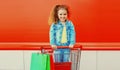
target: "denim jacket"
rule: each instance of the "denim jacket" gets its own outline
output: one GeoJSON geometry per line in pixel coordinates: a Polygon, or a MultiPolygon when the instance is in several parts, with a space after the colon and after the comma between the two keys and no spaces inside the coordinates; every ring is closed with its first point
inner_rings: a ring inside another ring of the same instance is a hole
{"type": "Polygon", "coordinates": [[[50,44],[52,45],[61,46],[65,46],[74,45],[75,43],[75,31],[73,23],[71,21],[67,20],[65,24],[66,25],[67,39],[67,43],[61,43],[61,37],[62,39],[61,35],[62,37],[63,26],[61,22],[59,20],[56,25],[55,23],[54,25],[54,23],[51,25],[49,34],[50,40],[50,44]]]}

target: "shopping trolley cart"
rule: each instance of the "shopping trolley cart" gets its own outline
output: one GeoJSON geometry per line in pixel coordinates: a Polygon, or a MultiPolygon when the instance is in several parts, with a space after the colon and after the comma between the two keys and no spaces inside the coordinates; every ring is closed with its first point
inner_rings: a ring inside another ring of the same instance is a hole
{"type": "MultiPolygon", "coordinates": [[[[69,54],[70,56],[69,61],[67,62],[54,62],[54,66],[55,70],[79,70],[80,69],[80,65],[81,51],[81,46],[77,46],[79,47],[75,47],[71,49],[69,50],[71,50],[69,54]]],[[[50,51],[50,47],[49,49],[47,48],[42,48],[42,51],[40,52],[44,53],[53,53],[54,50],[51,51],[53,52],[50,51]]],[[[56,48],[60,49],[64,49],[69,48],[64,46],[65,47],[63,47],[61,46],[56,48]]],[[[57,54],[55,55],[59,55],[61,54],[57,54]]],[[[68,53],[63,54],[65,55],[68,53]]]]}

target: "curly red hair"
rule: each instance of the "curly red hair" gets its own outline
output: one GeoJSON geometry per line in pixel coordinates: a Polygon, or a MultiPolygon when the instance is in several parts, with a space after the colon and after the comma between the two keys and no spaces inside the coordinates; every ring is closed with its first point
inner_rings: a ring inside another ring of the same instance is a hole
{"type": "Polygon", "coordinates": [[[69,7],[66,5],[55,5],[51,11],[50,14],[48,22],[50,24],[55,23],[56,24],[57,23],[59,19],[58,18],[58,11],[61,9],[65,9],[67,11],[68,17],[69,19],[69,7]]]}

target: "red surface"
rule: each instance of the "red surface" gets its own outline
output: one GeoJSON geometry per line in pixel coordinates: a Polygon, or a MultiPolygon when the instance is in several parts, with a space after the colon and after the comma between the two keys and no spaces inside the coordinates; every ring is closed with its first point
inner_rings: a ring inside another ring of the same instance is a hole
{"type": "Polygon", "coordinates": [[[71,70],[71,62],[64,62],[60,63],[54,63],[55,69],[56,70],[71,70]]]}
{"type": "MultiPolygon", "coordinates": [[[[0,44],[0,50],[40,50],[41,51],[43,49],[48,51],[52,53],[53,49],[49,46],[51,45],[21,45],[13,44],[15,45],[9,44],[0,44]]],[[[109,51],[113,50],[114,51],[118,50],[119,52],[120,48],[120,47],[113,47],[115,46],[109,47],[86,47],[80,46],[76,46],[71,50],[78,50],[79,47],[81,50],[82,51],[87,51],[85,50],[90,51],[96,50],[94,51],[98,50],[102,50],[102,51],[106,50],[107,51],[108,50],[109,51]]],[[[65,48],[67,48],[66,46],[65,48]]]]}
{"type": "MultiPolygon", "coordinates": [[[[42,49],[46,50],[50,52],[54,51],[53,50],[50,45],[27,45],[13,44],[0,44],[0,50],[42,50],[42,49]]],[[[70,50],[75,50],[82,49],[82,46],[80,45],[81,46],[77,45],[75,46],[73,46],[75,47],[70,50]]],[[[59,48],[63,48],[62,46],[57,47],[59,48]]],[[[69,48],[67,47],[63,47],[65,48],[69,48]]]]}
{"type": "Polygon", "coordinates": [[[112,46],[114,47],[82,47],[82,51],[120,51],[120,47],[116,47],[112,46]]]}
{"type": "Polygon", "coordinates": [[[53,55],[50,55],[50,70],[55,70],[54,66],[54,62],[53,55]]]}
{"type": "Polygon", "coordinates": [[[75,26],[76,32],[76,37],[77,42],[120,42],[120,27],[119,29],[120,23],[119,16],[120,18],[120,1],[118,0],[46,0],[48,1],[44,0],[0,0],[0,42],[49,42],[49,26],[47,22],[48,20],[49,13],[52,7],[56,4],[66,4],[70,6],[71,10],[71,18],[70,18],[73,22],[75,26]]]}

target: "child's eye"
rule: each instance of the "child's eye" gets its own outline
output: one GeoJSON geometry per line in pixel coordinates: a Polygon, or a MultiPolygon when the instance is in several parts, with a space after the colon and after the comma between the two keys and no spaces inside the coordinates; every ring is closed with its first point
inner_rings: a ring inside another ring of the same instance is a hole
{"type": "Polygon", "coordinates": [[[60,15],[62,15],[61,13],[60,15]]]}
{"type": "Polygon", "coordinates": [[[66,15],[68,14],[63,14],[66,15]]]}

